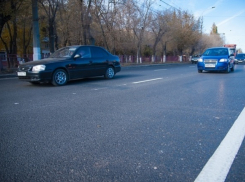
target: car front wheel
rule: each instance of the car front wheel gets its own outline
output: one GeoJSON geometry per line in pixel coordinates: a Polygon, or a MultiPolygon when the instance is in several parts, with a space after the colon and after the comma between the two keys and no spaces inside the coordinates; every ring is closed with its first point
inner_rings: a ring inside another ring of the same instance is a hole
{"type": "Polygon", "coordinates": [[[198,73],[202,73],[203,70],[198,70],[198,73]]]}
{"type": "Polygon", "coordinates": [[[59,69],[55,71],[53,75],[52,82],[53,85],[56,86],[62,86],[66,84],[68,79],[68,76],[66,71],[62,69],[59,69]]]}
{"type": "Polygon", "coordinates": [[[105,74],[105,78],[108,79],[112,79],[114,76],[115,75],[114,68],[110,66],[111,67],[108,67],[105,74]]]}

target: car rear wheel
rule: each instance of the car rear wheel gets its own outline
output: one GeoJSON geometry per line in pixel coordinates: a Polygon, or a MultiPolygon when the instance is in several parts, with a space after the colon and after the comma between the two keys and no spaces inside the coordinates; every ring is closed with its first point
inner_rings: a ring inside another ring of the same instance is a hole
{"type": "Polygon", "coordinates": [[[234,67],[235,65],[233,63],[233,67],[231,69],[232,73],[234,71],[234,67]]]}
{"type": "Polygon", "coordinates": [[[227,68],[226,73],[229,73],[231,69],[230,70],[230,65],[228,65],[227,68]]]}
{"type": "Polygon", "coordinates": [[[62,69],[59,69],[55,71],[53,75],[52,84],[55,86],[62,86],[66,84],[68,79],[68,76],[66,71],[62,69]]]}
{"type": "Polygon", "coordinates": [[[111,67],[108,67],[105,74],[105,78],[108,79],[112,79],[114,77],[115,73],[114,68],[110,66],[111,67]]]}

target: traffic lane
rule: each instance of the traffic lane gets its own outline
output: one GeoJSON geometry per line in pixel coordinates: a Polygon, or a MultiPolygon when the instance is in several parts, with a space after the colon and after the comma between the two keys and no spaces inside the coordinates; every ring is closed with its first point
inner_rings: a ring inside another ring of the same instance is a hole
{"type": "MultiPolygon", "coordinates": [[[[59,100],[60,96],[65,98],[80,92],[82,88],[82,93],[90,92],[90,90],[98,90],[105,89],[111,87],[118,89],[126,89],[133,83],[141,80],[154,78],[159,77],[163,78],[164,81],[169,82],[176,79],[180,77],[186,77],[190,80],[193,75],[194,77],[196,73],[192,71],[188,71],[188,75],[179,74],[187,70],[185,69],[190,67],[186,66],[181,65],[178,67],[170,65],[171,67],[170,69],[161,71],[154,71],[160,68],[148,67],[134,68],[128,69],[120,74],[116,75],[114,79],[110,80],[106,80],[102,77],[90,78],[72,81],[65,87],[55,87],[50,84],[33,85],[28,82],[20,81],[16,78],[15,83],[11,84],[7,84],[7,86],[1,88],[1,92],[8,92],[9,88],[14,90],[6,95],[1,95],[2,96],[1,100],[8,100],[6,101],[14,100],[10,104],[5,106],[11,108],[13,104],[17,105],[21,102],[25,105],[34,105],[31,107],[36,107],[40,100],[44,100],[48,95],[52,95],[54,101],[59,100]],[[176,68],[175,72],[172,68],[176,68]],[[25,92],[28,91],[28,93],[25,92]],[[23,99],[23,101],[20,100],[23,99]]],[[[5,82],[8,83],[8,80],[1,80],[1,83],[5,82]]],[[[51,100],[48,101],[51,103],[51,100]]]]}
{"type": "MultiPolygon", "coordinates": [[[[174,150],[178,149],[180,137],[176,139],[172,136],[176,131],[181,132],[174,126],[165,129],[162,123],[157,122],[159,113],[146,112],[143,116],[137,110],[145,110],[140,102],[134,107],[130,107],[131,100],[127,105],[132,109],[132,113],[128,113],[127,109],[122,114],[131,116],[127,120],[116,118],[117,122],[108,120],[111,122],[109,123],[100,119],[103,114],[92,119],[88,116],[87,124],[81,126],[76,122],[71,121],[70,116],[73,116],[73,121],[78,121],[80,117],[76,113],[70,114],[73,109],[69,109],[68,116],[63,114],[59,117],[53,118],[52,124],[45,123],[46,117],[37,117],[40,119],[35,119],[39,113],[32,113],[33,117],[27,116],[31,122],[24,126],[31,133],[32,131],[35,135],[24,138],[17,142],[23,144],[23,140],[28,145],[34,141],[35,146],[25,147],[25,151],[20,152],[22,148],[19,148],[17,156],[21,156],[26,152],[26,158],[33,158],[36,160],[33,164],[29,162],[33,169],[20,172],[28,175],[27,171],[36,172],[40,167],[45,177],[38,176],[39,172],[33,180],[53,177],[55,179],[61,179],[55,175],[61,171],[65,164],[63,160],[67,162],[72,171],[78,172],[76,166],[78,161],[73,159],[83,159],[85,164],[81,165],[90,173],[83,176],[76,177],[86,177],[87,181],[90,174],[95,180],[102,179],[109,179],[103,176],[104,170],[109,169],[111,173],[106,173],[109,177],[115,175],[116,179],[127,181],[131,179],[140,180],[149,179],[162,180],[173,180],[165,174],[178,176],[180,172],[178,166],[179,161],[186,160],[183,154],[179,160],[178,155],[179,150],[173,154],[173,146],[174,150]],[[46,176],[47,171],[38,165],[44,166],[48,165],[47,170],[54,174],[54,176],[46,176]],[[64,123],[64,124],[54,122],[64,119],[71,124],[64,123]],[[77,138],[92,142],[92,145],[86,142],[84,143],[77,138]],[[49,164],[50,156],[54,164],[49,164]],[[50,128],[55,128],[57,131],[50,131],[50,128]],[[97,128],[100,132],[95,136],[97,128]],[[153,172],[158,169],[162,173],[153,172]],[[39,132],[35,127],[42,128],[39,132]],[[54,160],[52,156],[57,156],[58,158],[54,160]],[[32,155],[27,154],[28,149],[32,155]],[[172,174],[165,173],[169,170],[172,174]],[[154,116],[156,116],[156,122],[154,122],[154,116]],[[39,148],[38,152],[33,148],[39,148]],[[122,173],[122,177],[116,175],[122,173]],[[43,161],[38,161],[41,157],[43,161]],[[135,169],[139,172],[134,173],[135,169]],[[162,136],[162,133],[167,136],[162,136]],[[119,129],[117,125],[121,126],[119,129]],[[171,150],[168,151],[166,147],[171,150]],[[175,160],[177,162],[172,164],[175,160]],[[165,141],[162,137],[166,138],[165,141]],[[37,127],[35,123],[38,123],[37,127]],[[90,133],[93,133],[92,137],[90,133]],[[171,141],[170,145],[168,141],[171,141]]],[[[44,106],[48,110],[42,113],[54,113],[52,107],[44,106]]],[[[79,109],[80,102],[76,102],[77,98],[73,102],[79,109]]],[[[16,158],[17,164],[13,165],[18,168],[19,161],[16,158]]],[[[64,173],[69,176],[69,168],[64,173]]],[[[63,113],[65,110],[59,107],[58,109],[63,113]]],[[[88,113],[87,111],[83,109],[84,113],[88,113]]],[[[172,117],[176,118],[174,112],[172,117]]],[[[45,109],[39,107],[42,111],[45,109]]],[[[22,112],[28,112],[28,109],[22,112]]],[[[13,168],[9,171],[15,171],[13,168]]],[[[184,179],[181,173],[181,179],[184,179]]]]}
{"type": "MultiPolygon", "coordinates": [[[[239,151],[238,152],[231,167],[229,172],[225,181],[227,182],[238,181],[244,181],[245,177],[244,169],[245,163],[245,140],[243,140],[242,144],[239,151]]],[[[244,95],[244,91],[242,89],[245,87],[244,82],[241,82],[242,79],[243,81],[245,69],[245,65],[240,64],[235,66],[235,72],[239,73],[241,73],[236,75],[236,79],[234,79],[235,88],[234,91],[234,96],[239,104],[243,104],[245,107],[244,97],[241,95],[244,95]]]]}
{"type": "MultiPolygon", "coordinates": [[[[101,103],[105,103],[106,107],[104,108],[117,107],[114,109],[119,111],[124,110],[118,117],[113,115],[115,118],[118,122],[108,119],[112,117],[105,116],[105,120],[100,117],[103,116],[104,111],[101,111],[102,115],[95,116],[92,112],[90,116],[84,115],[85,119],[86,126],[84,131],[75,131],[85,127],[78,122],[84,117],[79,117],[81,114],[76,115],[78,111],[75,112],[77,106],[85,113],[90,113],[83,109],[83,107],[79,107],[79,105],[83,105],[80,100],[85,98],[81,97],[83,90],[79,90],[81,91],[72,95],[76,97],[72,99],[67,98],[63,100],[70,100],[65,102],[71,103],[70,102],[74,104],[74,111],[68,107],[68,112],[66,117],[63,113],[67,112],[63,107],[59,106],[57,108],[60,112],[51,109],[57,107],[55,102],[49,102],[50,105],[43,105],[43,108],[39,107],[33,110],[42,110],[40,111],[47,110],[42,114],[46,115],[57,112],[62,114],[55,118],[64,122],[55,122],[54,125],[58,125],[54,128],[58,128],[59,133],[52,131],[55,134],[51,134],[51,137],[47,137],[49,138],[54,138],[59,141],[54,142],[53,139],[47,143],[52,143],[52,141],[55,143],[60,144],[62,147],[56,147],[59,149],[63,147],[68,142],[62,142],[62,140],[65,140],[71,133],[75,136],[71,136],[71,141],[67,140],[72,143],[70,144],[70,155],[61,155],[67,159],[68,159],[69,167],[76,166],[78,161],[73,161],[70,157],[77,153],[71,151],[74,148],[82,148],[79,150],[89,153],[89,149],[83,149],[80,145],[79,140],[76,141],[79,146],[75,146],[77,145],[72,140],[77,139],[76,137],[80,135],[84,138],[89,137],[86,141],[90,139],[91,141],[95,141],[95,146],[92,145],[91,148],[92,150],[93,148],[97,151],[101,151],[98,153],[93,151],[89,158],[89,155],[84,155],[78,154],[78,159],[84,157],[85,159],[88,158],[89,162],[86,164],[95,164],[95,166],[100,166],[100,170],[96,170],[95,175],[92,171],[94,166],[90,169],[88,173],[95,177],[92,179],[97,179],[101,176],[103,177],[102,173],[106,166],[110,169],[121,163],[124,164],[122,167],[118,167],[117,170],[112,170],[109,176],[114,176],[115,178],[124,180],[131,179],[149,179],[149,176],[153,175],[153,179],[157,180],[164,179],[168,181],[174,181],[173,179],[179,180],[177,179],[180,178],[184,180],[184,181],[188,181],[189,177],[182,175],[180,168],[182,168],[178,161],[175,157],[179,156],[179,153],[184,153],[182,145],[175,141],[180,141],[182,137],[176,134],[182,131],[182,128],[185,128],[185,125],[183,125],[183,116],[190,111],[195,113],[196,109],[192,109],[192,107],[185,109],[181,113],[182,110],[180,106],[178,108],[178,102],[176,103],[171,99],[169,98],[170,95],[167,94],[167,97],[159,100],[162,96],[156,98],[157,95],[159,95],[159,90],[163,90],[163,93],[170,93],[176,88],[174,87],[167,89],[165,88],[169,87],[169,83],[162,88],[152,90],[148,88],[160,83],[150,82],[139,84],[133,84],[122,89],[119,87],[113,87],[96,93],[96,94],[92,94],[91,98],[95,98],[97,104],[101,103]],[[166,131],[170,132],[168,137],[166,137],[166,140],[169,145],[166,144],[170,151],[167,151],[166,147],[159,147],[161,143],[162,137],[163,132],[166,136],[166,131]],[[122,174],[121,178],[117,175],[114,174],[122,173],[120,169],[124,169],[129,164],[128,173],[130,174],[128,178],[122,174]],[[69,125],[68,123],[68,128],[72,127],[74,129],[70,129],[66,132],[65,128],[63,128],[66,123],[66,119],[68,121],[72,120],[67,116],[72,116],[74,117],[73,122],[69,125]],[[126,95],[128,96],[126,102],[124,101],[125,97],[119,102],[115,97],[115,93],[118,93],[119,90],[121,94],[119,97],[126,95]],[[99,96],[95,97],[98,94],[101,94],[101,96],[107,95],[108,100],[115,99],[115,104],[109,104],[112,102],[107,102],[99,96]],[[102,130],[99,137],[95,137],[93,140],[94,134],[93,137],[90,133],[91,129],[93,129],[92,133],[96,133],[97,128],[102,130]],[[164,108],[161,103],[159,106],[159,101],[165,101],[166,104],[164,108]],[[117,106],[118,101],[119,103],[126,103],[121,108],[117,106]],[[139,174],[133,174],[136,168],[140,170],[139,174]],[[177,127],[173,124],[177,122],[179,124],[184,126],[177,127]],[[163,117],[165,122],[159,122],[159,118],[163,117]],[[138,151],[138,147],[146,152],[144,154],[140,151],[138,151]],[[125,156],[124,155],[116,156],[122,153],[129,154],[125,156]],[[118,162],[115,164],[112,162],[118,158],[118,162]],[[129,90],[131,90],[133,96],[130,97],[129,90]],[[141,173],[146,173],[142,178],[138,176],[143,174],[141,173]],[[158,131],[159,127],[165,127],[166,124],[167,129],[161,128],[158,131]],[[164,154],[163,159],[160,158],[160,154],[164,154]],[[146,98],[147,102],[142,100],[142,98],[146,98]],[[163,148],[163,150],[156,150],[159,148],[163,148]],[[160,159],[159,167],[157,161],[160,159]],[[155,107],[156,102],[159,107],[155,107]],[[161,115],[162,110],[166,111],[162,114],[161,115]],[[174,154],[172,152],[178,149],[174,154]],[[124,148],[128,148],[127,152],[124,148]],[[171,107],[170,102],[173,102],[171,107]],[[157,171],[159,168],[161,172],[157,171]],[[104,151],[108,151],[107,153],[103,152],[104,151]],[[122,135],[126,133],[126,136],[122,135]],[[118,147],[118,150],[114,147],[118,147]],[[170,165],[174,162],[174,165],[170,165]],[[88,135],[86,135],[86,130],[87,132],[88,135]],[[109,155],[111,152],[112,156],[109,155]],[[158,109],[163,107],[163,109],[158,109]],[[142,115],[142,110],[144,112],[142,115]],[[66,118],[65,121],[62,120],[66,118]],[[161,134],[161,129],[163,130],[161,134]],[[61,140],[58,140],[59,137],[61,140]],[[125,117],[127,116],[127,120],[125,117]],[[108,120],[110,121],[108,124],[108,120]],[[171,176],[175,176],[174,178],[171,176]],[[172,129],[175,128],[175,130],[172,129]],[[121,137],[124,136],[124,138],[121,137]],[[123,131],[120,130],[125,130],[123,131]],[[119,143],[119,148],[118,145],[119,143]]],[[[66,164],[61,162],[61,166],[58,168],[58,162],[56,161],[53,167],[51,167],[51,171],[57,174],[62,170],[62,165],[64,169],[64,166],[66,164]]],[[[178,87],[180,91],[182,87],[183,89],[185,84],[183,80],[176,79],[176,83],[171,82],[171,85],[175,85],[181,83],[178,87]]],[[[82,169],[83,175],[75,175],[76,179],[86,177],[87,180],[90,177],[82,169]]],[[[190,126],[187,130],[191,130],[191,126],[187,122],[193,118],[187,115],[184,123],[190,126]]],[[[214,129],[212,126],[207,127],[205,123],[204,125],[199,123],[198,127],[203,126],[203,134],[207,128],[214,129]]],[[[90,103],[89,99],[84,99],[88,101],[84,104],[89,107],[88,110],[95,108],[88,103],[90,103]]],[[[184,148],[189,144],[191,149],[192,142],[188,143],[189,140],[184,140],[182,144],[186,144],[184,148]]],[[[48,151],[41,143],[39,145],[43,151],[41,154],[48,151]]],[[[189,174],[193,180],[193,171],[191,171],[195,169],[190,168],[189,172],[189,174]]],[[[51,152],[47,153],[57,153],[56,148],[52,149],[51,145],[51,152]]],[[[205,145],[199,141],[199,143],[194,143],[199,147],[205,145]]],[[[50,132],[46,133],[44,132],[43,136],[49,136],[50,132]]],[[[43,120],[42,117],[36,120],[40,119],[45,121],[47,118],[43,116],[43,120]]],[[[185,157],[181,157],[180,161],[185,161],[185,157]]],[[[41,128],[45,128],[48,123],[43,125],[41,128]]],[[[104,107],[94,107],[98,110],[104,107]]],[[[188,173],[188,170],[183,170],[183,173],[188,173]]],[[[212,125],[213,120],[208,117],[212,125]]],[[[201,153],[197,151],[199,150],[194,150],[194,153],[201,153]]],[[[77,168],[70,171],[77,172],[77,168]]],[[[34,112],[36,117],[39,114],[34,112]]],[[[84,164],[85,170],[88,167],[84,164]]],[[[28,108],[24,111],[28,113],[28,108]]],[[[85,146],[90,146],[87,142],[85,146]]],[[[186,167],[182,169],[189,169],[186,165],[186,167]]],[[[70,178],[69,170],[67,174],[70,178]]],[[[58,93],[62,95],[62,92],[56,92],[58,93]]],[[[33,117],[32,121],[35,121],[34,117],[33,117]]],[[[105,177],[101,179],[109,179],[105,177]]],[[[54,173],[54,178],[57,178],[54,173]]],[[[36,179],[39,179],[38,174],[36,179]]],[[[182,100],[180,97],[178,101],[182,100]]],[[[112,115],[107,113],[108,116],[112,115]]],[[[64,101],[60,102],[64,104],[64,101]]],[[[181,101],[184,103],[187,101],[181,101]]],[[[53,123],[54,117],[51,123],[53,123]]],[[[201,133],[198,130],[197,133],[201,133]]],[[[183,133],[183,136],[187,135],[183,133]]],[[[38,141],[38,138],[34,140],[38,141]]],[[[43,138],[41,141],[45,141],[43,138]]],[[[195,170],[199,170],[196,167],[195,170]]],[[[156,80],[159,81],[164,81],[162,80],[156,80]]],[[[45,97],[40,100],[42,101],[45,97]]],[[[66,178],[65,174],[63,177],[66,178]]],[[[186,83],[187,85],[191,83],[186,83]]],[[[210,147],[209,145],[205,147],[210,147]]],[[[35,167],[33,170],[37,169],[35,167]]],[[[45,175],[47,175],[44,170],[45,175]]],[[[42,176],[40,179],[43,179],[42,176]]],[[[49,129],[43,130],[45,131],[49,129]]],[[[173,94],[176,95],[177,93],[173,94]]],[[[42,131],[39,132],[42,133],[42,131]]],[[[209,113],[211,112],[206,112],[209,113]]],[[[196,134],[191,134],[194,135],[196,134]]],[[[47,158],[49,157],[44,157],[47,158]]],[[[43,163],[46,164],[48,163],[43,163]]],[[[34,127],[35,130],[35,126],[34,127]]]]}
{"type": "MultiPolygon", "coordinates": [[[[153,167],[156,168],[158,167],[153,167]]],[[[160,152],[162,152],[161,150],[160,152]]]]}

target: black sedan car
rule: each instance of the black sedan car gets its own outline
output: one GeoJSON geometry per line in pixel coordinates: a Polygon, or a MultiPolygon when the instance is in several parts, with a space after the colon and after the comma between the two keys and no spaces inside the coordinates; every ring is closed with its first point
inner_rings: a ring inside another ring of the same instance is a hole
{"type": "Polygon", "coordinates": [[[19,65],[17,75],[20,80],[25,80],[30,82],[34,84],[44,82],[50,82],[56,86],[61,86],[66,84],[70,80],[79,79],[89,77],[99,76],[103,76],[108,79],[113,78],[117,72],[121,71],[120,61],[118,56],[113,55],[103,48],[96,46],[69,46],[60,49],[53,53],[49,58],[36,61],[29,62],[19,65]]]}

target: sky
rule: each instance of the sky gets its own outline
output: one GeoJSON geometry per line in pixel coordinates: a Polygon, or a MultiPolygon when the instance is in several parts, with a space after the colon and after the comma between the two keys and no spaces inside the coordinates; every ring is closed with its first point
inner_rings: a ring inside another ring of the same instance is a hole
{"type": "Polygon", "coordinates": [[[162,8],[166,9],[171,8],[175,8],[181,10],[188,11],[191,15],[192,13],[197,20],[201,16],[203,19],[203,33],[210,33],[212,25],[215,23],[218,29],[218,33],[224,38],[226,44],[236,44],[237,48],[241,48],[244,54],[245,52],[245,0],[155,0],[154,4],[154,8],[160,9],[162,8]]]}

